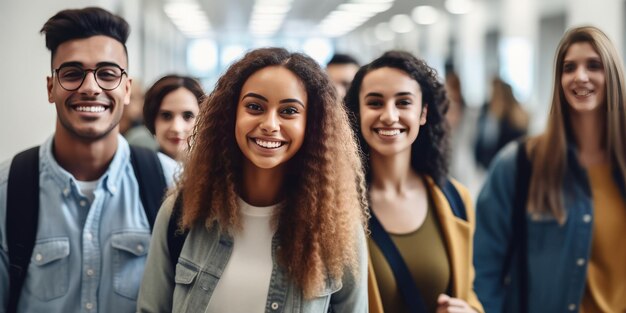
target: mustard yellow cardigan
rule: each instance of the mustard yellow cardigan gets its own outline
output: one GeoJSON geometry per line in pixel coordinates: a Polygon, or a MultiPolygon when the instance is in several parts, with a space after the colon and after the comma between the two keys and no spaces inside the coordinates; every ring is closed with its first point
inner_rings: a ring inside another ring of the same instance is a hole
{"type": "MultiPolygon", "coordinates": [[[[440,223],[451,265],[452,277],[451,296],[466,301],[471,307],[480,312],[484,311],[473,289],[473,283],[475,274],[473,263],[473,236],[475,228],[475,216],[473,203],[467,189],[459,183],[453,180],[453,183],[460,195],[465,205],[467,216],[467,222],[455,217],[446,198],[441,190],[430,177],[426,177],[427,187],[430,191],[434,206],[440,223]]],[[[370,259],[368,269],[369,312],[374,313],[384,313],[376,279],[370,259]]]]}

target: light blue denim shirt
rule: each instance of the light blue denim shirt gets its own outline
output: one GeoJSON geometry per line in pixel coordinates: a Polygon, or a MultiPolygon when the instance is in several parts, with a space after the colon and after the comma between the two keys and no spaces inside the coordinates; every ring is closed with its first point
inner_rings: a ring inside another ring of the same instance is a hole
{"type": "MultiPolygon", "coordinates": [[[[527,215],[528,247],[528,312],[578,312],[586,283],[587,266],[591,251],[593,217],[593,202],[586,172],[577,162],[574,145],[570,144],[568,150],[568,162],[563,184],[563,198],[567,218],[564,225],[560,225],[552,215],[543,216],[536,220],[527,215]]],[[[477,225],[474,240],[474,263],[476,271],[475,290],[487,313],[496,313],[501,312],[512,313],[519,312],[518,272],[513,270],[505,281],[502,276],[505,255],[512,235],[512,215],[517,171],[516,158],[519,143],[511,143],[498,155],[490,169],[488,178],[478,198],[476,207],[477,225]]],[[[623,181],[614,173],[615,180],[622,190],[622,195],[626,197],[623,181]]],[[[518,269],[517,256],[514,256],[511,268],[518,269]]]]}
{"type": "MultiPolygon", "coordinates": [[[[149,255],[138,301],[137,311],[143,313],[171,313],[201,313],[206,312],[207,306],[225,268],[233,249],[233,237],[220,232],[214,227],[210,230],[202,226],[192,228],[188,235],[175,268],[171,265],[167,240],[167,229],[175,197],[171,196],[164,203],[157,217],[149,255]]],[[[327,280],[326,288],[309,301],[303,298],[301,290],[289,281],[283,268],[274,262],[267,299],[264,312],[269,313],[325,313],[329,312],[340,313],[361,313],[368,312],[367,276],[367,257],[365,236],[362,227],[356,227],[355,236],[357,236],[359,264],[358,277],[354,277],[348,268],[341,281],[327,280]]],[[[278,241],[276,235],[272,242],[272,254],[275,261],[278,241]]]]}
{"type": "MultiPolygon", "coordinates": [[[[52,136],[40,147],[40,201],[39,222],[35,245],[18,306],[18,312],[37,312],[56,313],[79,312],[112,312],[117,313],[134,312],[136,300],[150,241],[150,227],[140,199],[138,185],[130,160],[130,150],[126,140],[119,136],[117,150],[106,172],[99,180],[94,193],[95,197],[91,205],[85,196],[80,193],[75,178],[58,165],[52,154],[52,136]]],[[[8,175],[10,164],[9,160],[0,166],[0,312],[4,312],[8,302],[9,289],[8,266],[8,251],[6,235],[6,199],[8,175]]],[[[159,154],[167,184],[172,185],[176,162],[164,155],[159,154]]]]}

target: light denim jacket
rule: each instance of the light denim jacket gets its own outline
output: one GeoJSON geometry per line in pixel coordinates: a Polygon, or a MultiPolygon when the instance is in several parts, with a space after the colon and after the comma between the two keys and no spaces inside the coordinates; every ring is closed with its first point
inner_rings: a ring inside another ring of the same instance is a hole
{"type": "MultiPolygon", "coordinates": [[[[563,196],[567,219],[564,225],[560,225],[552,215],[546,215],[535,221],[527,215],[528,245],[528,312],[578,312],[586,282],[587,265],[591,250],[593,218],[593,202],[586,172],[578,163],[574,146],[570,144],[568,150],[568,163],[563,183],[563,196]]],[[[488,313],[506,312],[511,313],[519,312],[519,296],[518,286],[519,276],[516,270],[511,271],[506,283],[502,280],[503,263],[512,233],[512,214],[517,171],[516,166],[516,156],[518,149],[518,143],[511,143],[498,155],[490,169],[488,178],[478,198],[476,207],[477,225],[474,241],[474,261],[476,272],[475,289],[481,302],[488,313]]],[[[614,175],[622,191],[622,195],[626,195],[623,182],[614,175]]],[[[519,265],[514,255],[511,268],[516,269],[519,265]]]]}
{"type": "MultiPolygon", "coordinates": [[[[233,237],[221,233],[214,227],[210,230],[204,227],[193,227],[188,235],[175,268],[171,265],[167,241],[167,229],[173,206],[175,197],[171,196],[164,203],[157,217],[149,254],[138,300],[138,312],[178,312],[200,313],[205,312],[212,294],[231,255],[233,246],[233,237]]],[[[277,236],[272,239],[272,253],[274,262],[265,309],[266,313],[283,312],[319,313],[334,312],[368,312],[367,289],[367,259],[364,232],[359,228],[358,235],[359,253],[359,276],[355,279],[348,271],[342,281],[329,281],[324,291],[312,300],[305,300],[300,290],[289,281],[284,270],[276,262],[276,250],[278,243],[277,236]]]]}
{"type": "MultiPolygon", "coordinates": [[[[123,137],[119,135],[117,150],[107,170],[99,180],[94,192],[95,198],[91,205],[77,187],[76,179],[59,165],[53,157],[52,148],[53,136],[40,147],[39,161],[40,171],[39,177],[40,191],[32,191],[40,200],[39,218],[35,245],[18,305],[18,312],[37,312],[56,313],[79,312],[112,312],[116,313],[133,312],[136,306],[136,300],[150,241],[150,228],[140,199],[138,186],[130,160],[130,149],[123,137]]],[[[5,312],[9,297],[8,258],[6,228],[7,181],[10,164],[10,159],[0,166],[0,312],[5,312]]],[[[172,185],[176,162],[164,155],[159,154],[167,184],[172,185]]]]}

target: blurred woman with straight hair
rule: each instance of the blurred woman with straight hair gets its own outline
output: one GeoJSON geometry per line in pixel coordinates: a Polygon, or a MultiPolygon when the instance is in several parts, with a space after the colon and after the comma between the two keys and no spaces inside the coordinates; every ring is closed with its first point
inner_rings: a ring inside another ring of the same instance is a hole
{"type": "Polygon", "coordinates": [[[616,48],[602,31],[594,27],[579,27],[568,30],[560,42],[556,52],[552,104],[545,132],[527,140],[523,146],[517,143],[507,146],[496,158],[477,203],[477,229],[475,240],[476,291],[487,312],[564,312],[569,311],[592,312],[626,312],[626,249],[618,248],[626,233],[626,190],[624,184],[626,176],[626,89],[623,63],[616,48]],[[527,189],[527,196],[516,195],[516,191],[527,189]],[[519,178],[525,176],[528,180],[525,185],[519,178]]]}

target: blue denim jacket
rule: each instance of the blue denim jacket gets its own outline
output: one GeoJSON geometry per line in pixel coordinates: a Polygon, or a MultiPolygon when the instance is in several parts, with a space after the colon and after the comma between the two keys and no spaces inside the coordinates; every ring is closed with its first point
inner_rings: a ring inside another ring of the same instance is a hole
{"type": "MultiPolygon", "coordinates": [[[[119,135],[117,150],[106,172],[99,180],[94,193],[96,197],[90,206],[87,199],[79,190],[74,177],[58,165],[52,153],[52,136],[40,147],[40,191],[33,194],[40,197],[39,223],[33,253],[18,305],[18,312],[38,312],[55,313],[78,312],[133,312],[150,240],[150,228],[141,203],[138,187],[130,161],[130,149],[123,137],[119,135]]],[[[6,309],[9,294],[8,261],[6,231],[6,204],[7,182],[10,160],[0,166],[0,313],[6,309]]],[[[176,162],[161,154],[159,156],[168,185],[171,185],[176,162]]]]}
{"type": "MultiPolygon", "coordinates": [[[[591,250],[593,218],[593,202],[586,172],[578,163],[574,147],[570,144],[568,150],[568,162],[563,184],[563,196],[567,219],[564,225],[560,225],[552,215],[543,216],[536,220],[527,215],[528,235],[528,304],[529,312],[578,312],[586,282],[587,265],[591,250]]],[[[512,233],[511,219],[515,189],[517,143],[512,143],[503,149],[490,169],[488,178],[478,198],[476,207],[477,225],[474,241],[474,261],[476,272],[475,289],[486,312],[518,312],[519,304],[517,285],[519,275],[514,269],[505,283],[502,278],[503,263],[512,233]]],[[[623,181],[614,175],[622,191],[622,195],[626,195],[623,181]]],[[[517,257],[514,256],[511,268],[517,268],[517,257]]]]}
{"type": "MultiPolygon", "coordinates": [[[[210,230],[201,226],[193,228],[188,235],[175,268],[171,265],[167,241],[167,229],[175,197],[167,198],[160,210],[155,224],[154,233],[138,300],[138,312],[161,312],[192,313],[205,312],[213,292],[227,263],[232,252],[233,240],[231,236],[221,233],[215,226],[210,230]]],[[[367,283],[367,260],[364,231],[359,228],[358,234],[359,252],[359,277],[354,278],[348,271],[342,281],[328,281],[325,289],[313,299],[305,301],[300,290],[290,282],[283,268],[274,262],[265,309],[266,313],[282,312],[319,313],[364,312],[368,312],[367,283]]],[[[277,237],[273,237],[272,252],[274,261],[278,242],[277,237]]]]}

